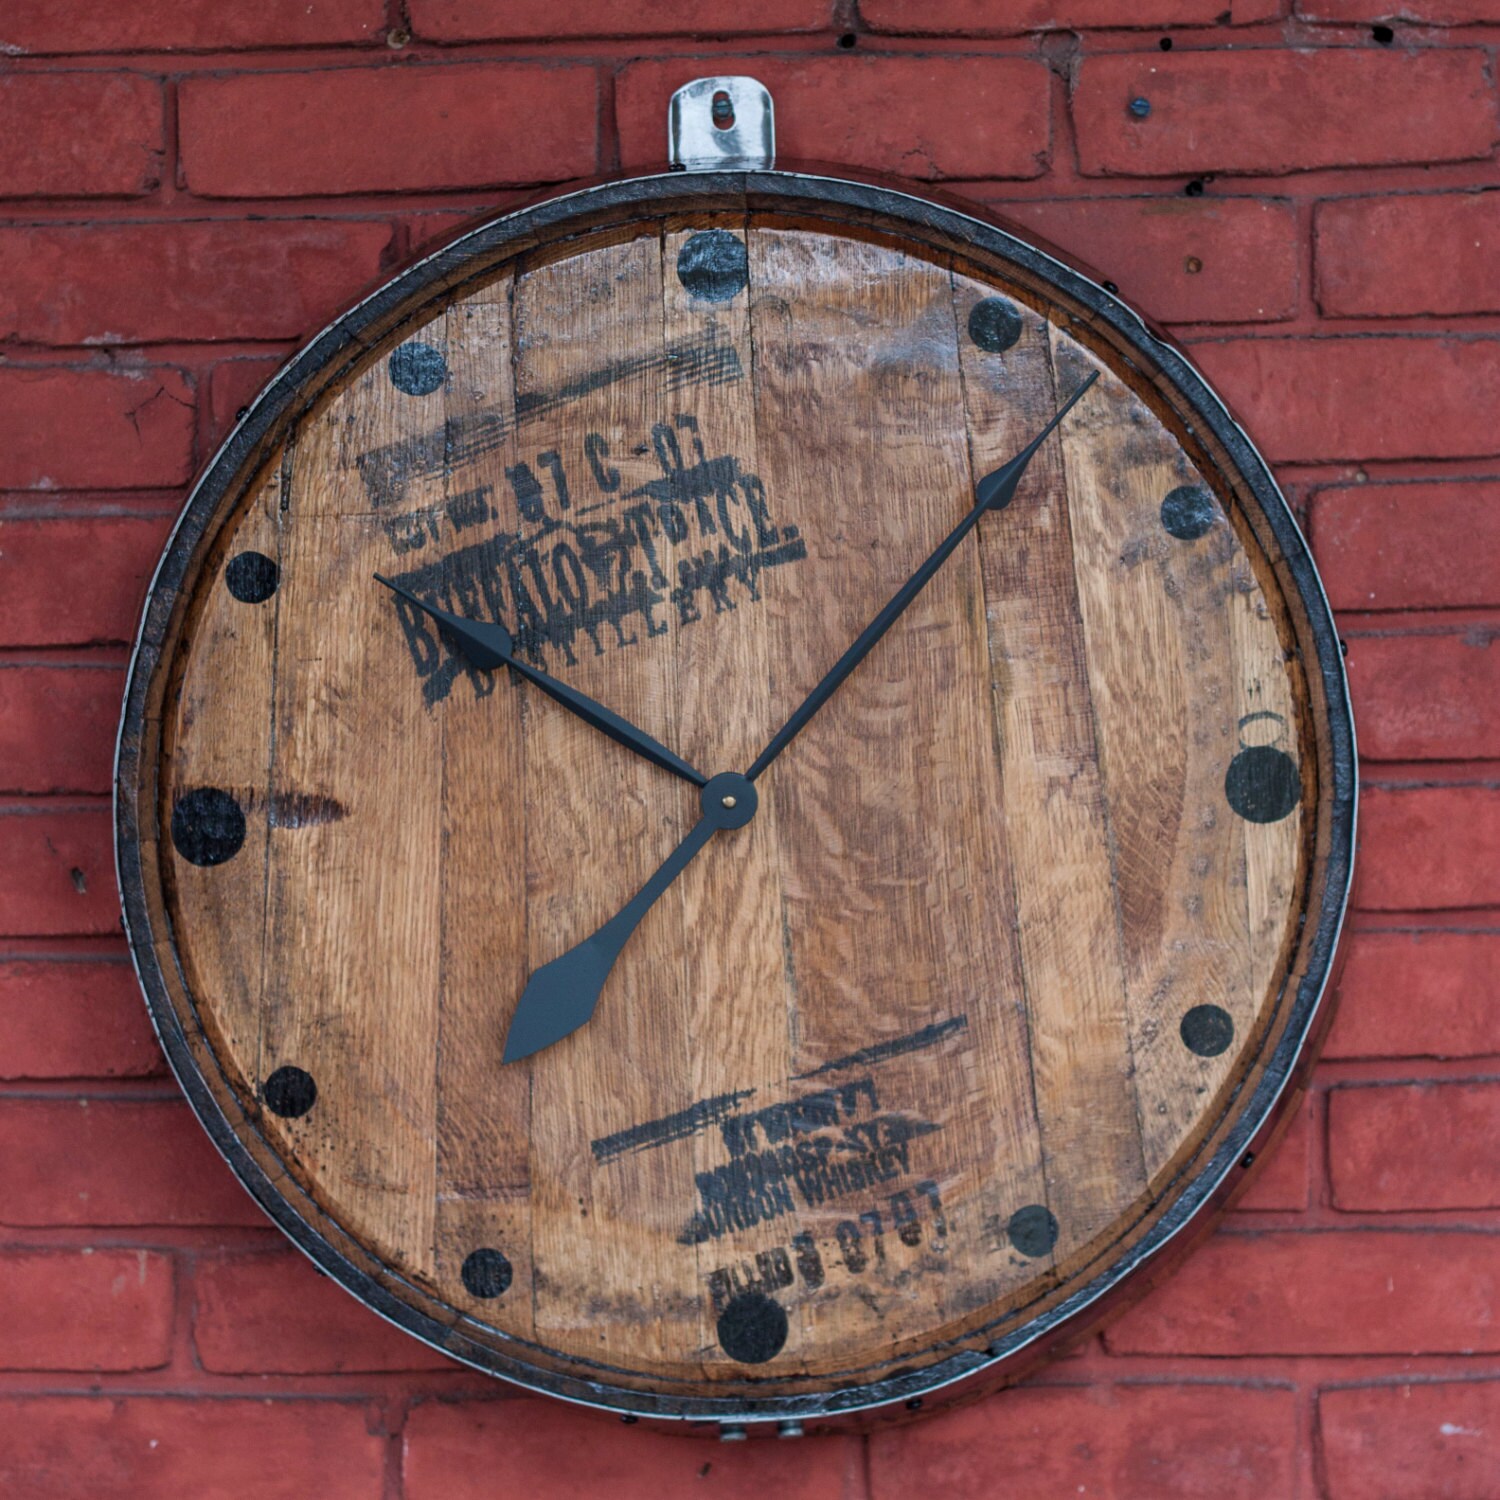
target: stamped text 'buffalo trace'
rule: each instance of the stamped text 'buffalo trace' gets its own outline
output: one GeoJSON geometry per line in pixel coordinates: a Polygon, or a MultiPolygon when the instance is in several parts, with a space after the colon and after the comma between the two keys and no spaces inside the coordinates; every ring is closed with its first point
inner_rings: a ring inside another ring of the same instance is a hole
{"type": "MultiPolygon", "coordinates": [[[[432,561],[406,570],[396,581],[419,597],[466,617],[498,621],[514,632],[518,650],[545,666],[551,650],[571,665],[582,648],[596,655],[668,633],[670,622],[682,627],[759,600],[762,572],[802,559],[807,549],[796,528],[774,525],[764,484],[732,454],[708,456],[696,417],[682,413],[652,428],[648,441],[662,474],[626,491],[605,435],[591,432],[583,438],[583,474],[571,473],[559,451],[549,450],[504,469],[521,523],[515,530],[492,529],[500,513],[490,484],[454,493],[440,510],[389,517],[384,525],[392,545],[401,554],[437,552],[432,561]],[[477,540],[442,553],[449,534],[478,534],[477,540]]],[[[479,697],[491,692],[494,679],[445,648],[436,629],[422,612],[398,597],[394,602],[429,706],[447,697],[458,674],[467,673],[479,697]]]]}

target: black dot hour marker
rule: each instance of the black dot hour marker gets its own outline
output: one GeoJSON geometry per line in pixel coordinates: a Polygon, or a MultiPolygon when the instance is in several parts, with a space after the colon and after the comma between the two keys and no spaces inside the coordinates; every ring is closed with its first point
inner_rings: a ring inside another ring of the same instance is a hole
{"type": "Polygon", "coordinates": [[[1218,1056],[1227,1050],[1234,1038],[1234,1023],[1227,1011],[1216,1005],[1206,1004],[1193,1007],[1184,1014],[1179,1029],[1183,1043],[1194,1054],[1204,1057],[1218,1056]]]}
{"type": "Polygon", "coordinates": [[[209,867],[224,863],[238,853],[245,839],[246,825],[244,814],[237,800],[227,791],[212,787],[199,787],[186,792],[175,799],[171,819],[171,835],[174,846],[181,857],[193,865],[209,867]]]}
{"type": "Polygon", "coordinates": [[[679,250],[676,267],[679,281],[692,296],[710,301],[729,301],[746,286],[748,279],[748,257],[745,245],[738,236],[724,230],[709,230],[692,235],[679,250]]]}
{"type": "Polygon", "coordinates": [[[968,321],[968,332],[975,345],[988,352],[996,353],[1003,352],[1014,345],[1020,337],[1022,329],[1021,316],[1015,305],[1003,298],[993,297],[981,301],[971,310],[968,321]]]}
{"type": "Polygon", "coordinates": [[[1057,1242],[1059,1231],[1058,1219],[1044,1206],[1033,1204],[1019,1209],[1010,1218],[1007,1225],[1007,1235],[1013,1247],[1028,1258],[1039,1258],[1049,1253],[1057,1242]]]}
{"type": "Polygon", "coordinates": [[[1176,488],[1169,492],[1162,502],[1160,510],[1161,523],[1168,533],[1179,540],[1194,540],[1206,534],[1215,522],[1216,508],[1211,494],[1204,487],[1191,485],[1176,488]]]}
{"type": "Polygon", "coordinates": [[[247,550],[232,557],[225,570],[225,583],[230,593],[236,600],[246,603],[263,603],[274,594],[279,584],[279,567],[273,559],[257,551],[247,550]]]}
{"type": "Polygon", "coordinates": [[[439,389],[447,378],[448,371],[445,358],[439,350],[419,341],[411,340],[399,346],[392,354],[388,362],[388,371],[392,384],[402,393],[412,396],[426,396],[439,389]]]}
{"type": "Polygon", "coordinates": [[[276,1069],[263,1083],[261,1093],[265,1106],[274,1114],[283,1118],[297,1118],[307,1114],[315,1105],[318,1094],[317,1086],[311,1075],[299,1067],[285,1065],[276,1069]]]}
{"type": "Polygon", "coordinates": [[[785,1345],[789,1328],[786,1312],[778,1302],[763,1293],[751,1291],[738,1294],[729,1301],[717,1320],[717,1336],[721,1347],[730,1358],[740,1363],[759,1364],[773,1359],[785,1345]]]}
{"type": "Polygon", "coordinates": [[[1266,824],[1278,821],[1290,814],[1301,799],[1301,782],[1297,764],[1290,755],[1275,746],[1256,745],[1240,750],[1231,760],[1225,776],[1225,795],[1231,807],[1240,817],[1255,823],[1266,824]]]}
{"type": "Polygon", "coordinates": [[[475,1298],[492,1299],[501,1296],[511,1284],[513,1275],[511,1263],[499,1249],[484,1247],[475,1250],[468,1255],[462,1265],[460,1275],[466,1290],[475,1298]]]}

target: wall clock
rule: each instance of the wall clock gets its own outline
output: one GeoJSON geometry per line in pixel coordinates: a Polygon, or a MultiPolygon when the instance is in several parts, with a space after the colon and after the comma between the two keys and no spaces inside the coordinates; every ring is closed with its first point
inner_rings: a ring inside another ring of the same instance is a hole
{"type": "Polygon", "coordinates": [[[691,84],[672,104],[675,171],[560,192],[469,232],[393,279],[315,338],[263,392],[194,488],[153,583],[128,684],[116,779],[118,854],[130,944],[165,1048],[197,1113],[252,1194],[305,1252],[376,1311],[461,1360],[563,1398],[736,1435],[921,1407],[1014,1372],[1101,1313],[1230,1193],[1273,1130],[1316,1040],[1352,865],[1356,765],[1340,650],[1310,556],[1264,463],[1199,375],[1104,287],[1005,230],[903,188],[770,165],[770,100],[752,79],[691,84]]]}

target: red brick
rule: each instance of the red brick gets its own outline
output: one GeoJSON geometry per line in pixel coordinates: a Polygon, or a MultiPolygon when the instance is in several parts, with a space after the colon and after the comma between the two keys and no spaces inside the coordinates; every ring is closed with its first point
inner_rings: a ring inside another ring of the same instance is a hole
{"type": "Polygon", "coordinates": [[[1150,1497],[1154,1500],[1236,1500],[1291,1495],[1295,1488],[1295,1401],[1291,1392],[1210,1385],[1193,1386],[1020,1388],[917,1425],[878,1432],[871,1437],[872,1500],[903,1500],[912,1495],[999,1496],[1009,1495],[1150,1497]]]}
{"type": "Polygon", "coordinates": [[[1253,322],[1288,318],[1295,312],[1298,286],[1298,255],[1295,216],[1285,200],[1161,197],[1022,202],[997,205],[997,210],[1024,230],[1032,230],[1120,287],[1122,295],[1154,319],[1167,323],[1253,322]]]}
{"type": "Polygon", "coordinates": [[[103,514],[96,516],[0,517],[0,642],[0,646],[43,646],[125,642],[134,637],[146,588],[173,519],[168,515],[103,514]],[[58,608],[58,600],[67,600],[67,608],[58,608]]]}
{"type": "Polygon", "coordinates": [[[251,222],[199,221],[101,226],[35,226],[0,231],[0,336],[60,345],[250,338],[261,340],[301,337],[330,318],[375,279],[392,233],[383,223],[321,221],[251,222]]]}
{"type": "MultiPolygon", "coordinates": [[[[452,239],[459,230],[473,226],[490,216],[492,209],[486,208],[482,217],[478,210],[460,211],[433,211],[413,213],[401,216],[408,230],[410,247],[415,254],[426,254],[452,239]]],[[[495,211],[505,212],[516,195],[503,195],[502,202],[495,205],[495,211]]]]}
{"type": "Polygon", "coordinates": [[[106,792],[110,789],[114,746],[124,674],[117,666],[70,665],[65,667],[4,665],[0,667],[0,792],[106,792]]]}
{"type": "Polygon", "coordinates": [[[990,0],[925,0],[918,6],[907,0],[860,0],[859,17],[874,32],[957,35],[1012,35],[1044,30],[1074,28],[1145,27],[1212,24],[1227,7],[1222,0],[1056,0],[1015,0],[998,7],[990,0]]]}
{"type": "Polygon", "coordinates": [[[1490,455],[1498,445],[1492,425],[1476,416],[1500,404],[1500,341],[1417,335],[1296,339],[1266,338],[1194,344],[1192,355],[1243,419],[1267,456],[1280,461],[1373,460],[1490,455]]]}
{"type": "Polygon", "coordinates": [[[0,1101],[0,1223],[15,1225],[265,1225],[264,1216],[230,1171],[185,1104],[174,1101],[69,1100],[8,1098],[0,1101]]]}
{"type": "Polygon", "coordinates": [[[7,412],[6,441],[0,445],[0,488],[116,488],[170,486],[186,481],[192,471],[193,396],[184,378],[175,370],[156,368],[120,370],[0,366],[0,408],[7,412]]]}
{"type": "Polygon", "coordinates": [[[1420,787],[1364,787],[1361,792],[1360,866],[1356,891],[1357,904],[1367,910],[1436,910],[1500,905],[1500,863],[1493,855],[1500,842],[1500,791],[1479,785],[1441,785],[1420,787]]]}
{"type": "Polygon", "coordinates": [[[200,1261],[196,1275],[194,1341],[204,1369],[230,1374],[299,1374],[456,1368],[453,1362],[377,1317],[298,1254],[278,1253],[200,1261]],[[288,1306],[295,1306],[296,1317],[288,1318],[288,1306]]]}
{"type": "Polygon", "coordinates": [[[162,1057],[131,967],[124,962],[18,960],[0,964],[0,1078],[25,1079],[142,1076],[162,1071],[162,1057]]]}
{"type": "Polygon", "coordinates": [[[447,41],[534,39],[547,40],[564,37],[705,36],[782,33],[813,30],[829,26],[832,18],[831,0],[766,0],[751,9],[727,0],[687,7],[675,0],[410,0],[408,8],[414,34],[420,38],[447,41]]]}
{"type": "Polygon", "coordinates": [[[1317,1233],[1219,1234],[1198,1249],[1170,1278],[1105,1332],[1106,1347],[1113,1353],[1180,1356],[1345,1355],[1500,1352],[1500,1238],[1468,1232],[1325,1231],[1317,1233]]]}
{"type": "MultiPolygon", "coordinates": [[[[1044,171],[1050,140],[1049,75],[1043,63],[1015,57],[978,56],[954,57],[842,54],[794,57],[712,58],[712,71],[751,73],[765,83],[776,99],[777,153],[787,160],[829,160],[898,173],[909,178],[1031,178],[1044,171]],[[952,128],[954,100],[963,100],[963,129],[952,128]]],[[[628,166],[645,168],[665,166],[667,100],[676,88],[709,70],[707,58],[640,62],[627,68],[618,81],[616,101],[622,159],[628,166]]]]}
{"type": "Polygon", "coordinates": [[[1434,607],[1447,608],[1500,604],[1500,484],[1457,481],[1332,488],[1317,492],[1310,505],[1311,537],[1324,583],[1335,609],[1376,610],[1434,607]]]}
{"type": "Polygon", "coordinates": [[[117,1371],[153,1369],[165,1365],[170,1358],[173,1302],[173,1270],[171,1257],[142,1249],[15,1252],[0,1253],[0,1367],[10,1370],[117,1371]]]}
{"type": "Polygon", "coordinates": [[[1500,1205],[1500,1163],[1493,1146],[1500,1129],[1500,1083],[1426,1083],[1334,1089],[1329,1096],[1329,1146],[1333,1201],[1340,1210],[1375,1212],[1482,1208],[1500,1205]]]}
{"type": "Polygon", "coordinates": [[[593,69],[493,62],[461,65],[390,66],[295,73],[264,73],[188,79],[180,88],[181,167],[189,189],[211,197],[269,197],[547,182],[579,176],[595,169],[598,113],[598,83],[593,69]]]}
{"type": "Polygon", "coordinates": [[[497,1494],[609,1497],[613,1500],[678,1500],[710,1493],[721,1500],[762,1500],[769,1493],[781,1500],[857,1500],[862,1495],[859,1440],[847,1437],[809,1437],[797,1442],[755,1442],[732,1446],[705,1445],[674,1435],[628,1428],[615,1421],[548,1401],[421,1404],[410,1413],[403,1437],[404,1500],[490,1500],[497,1494]]]}
{"type": "Polygon", "coordinates": [[[1476,759],[1500,757],[1500,628],[1473,627],[1441,634],[1349,635],[1347,661],[1362,757],[1373,760],[1476,759]]]}
{"type": "Polygon", "coordinates": [[[100,807],[70,809],[12,807],[0,811],[0,935],[21,937],[118,933],[121,927],[108,808],[100,807]]]}
{"type": "Polygon", "coordinates": [[[164,147],[164,116],[160,85],[154,80],[130,74],[79,72],[0,75],[0,197],[75,197],[130,196],[148,193],[158,186],[164,147]]]}
{"type": "Polygon", "coordinates": [[[1500,191],[1346,199],[1320,205],[1315,232],[1318,303],[1325,315],[1383,317],[1479,313],[1500,311],[1500,191]]]}
{"type": "Polygon", "coordinates": [[[1313,1135],[1311,1103],[1304,1099],[1281,1137],[1255,1168],[1252,1184],[1234,1206],[1240,1211],[1301,1211],[1308,1206],[1310,1159],[1313,1135]]]}
{"type": "Polygon", "coordinates": [[[1359,931],[1346,940],[1349,949],[1341,980],[1337,1016],[1324,1051],[1329,1058],[1390,1057],[1461,1057],[1500,1054],[1500,995],[1496,994],[1495,976],[1500,973],[1500,933],[1432,930],[1426,931],[1359,931]]]}
{"type": "Polygon", "coordinates": [[[273,46],[279,47],[369,39],[384,26],[385,8],[381,0],[261,0],[254,6],[227,6],[215,0],[153,0],[148,4],[120,4],[115,0],[75,0],[63,9],[52,0],[8,0],[0,22],[0,53],[78,53],[144,50],[199,50],[273,46]]]}
{"type": "Polygon", "coordinates": [[[1460,160],[1488,156],[1495,139],[1494,97],[1479,50],[1388,52],[1362,49],[1270,50],[1124,54],[1088,58],[1079,67],[1073,97],[1081,169],[1085,174],[1174,175],[1204,172],[1274,174],[1315,168],[1460,160]],[[1128,107],[1138,97],[1150,102],[1150,116],[1138,120],[1128,107]]]}
{"type": "Polygon", "coordinates": [[[1329,1500],[1494,1500],[1500,1465],[1500,1381],[1482,1380],[1324,1390],[1318,1396],[1318,1425],[1329,1500]]]}
{"type": "Polygon", "coordinates": [[[1349,23],[1390,20],[1411,20],[1435,24],[1460,24],[1500,20],[1500,0],[1296,0],[1296,13],[1303,18],[1349,23]]]}
{"type": "Polygon", "coordinates": [[[186,1399],[148,1396],[100,1397],[39,1396],[0,1399],[0,1492],[27,1500],[77,1500],[83,1496],[137,1500],[381,1500],[386,1441],[371,1413],[358,1404],[325,1400],[186,1399]]]}

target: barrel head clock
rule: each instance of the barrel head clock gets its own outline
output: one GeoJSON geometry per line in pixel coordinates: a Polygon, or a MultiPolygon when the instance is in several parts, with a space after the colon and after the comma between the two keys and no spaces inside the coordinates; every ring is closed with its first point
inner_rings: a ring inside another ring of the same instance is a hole
{"type": "Polygon", "coordinates": [[[468,232],[399,274],[314,338],[261,393],[195,486],[154,578],[129,677],[117,767],[117,845],[129,941],[164,1047],[202,1123],[264,1210],[318,1265],[381,1315],[462,1361],[564,1399],[737,1436],[927,1408],[992,1383],[1091,1324],[1210,1220],[1271,1137],[1315,1046],[1352,867],[1356,766],[1340,649],[1309,553],[1262,458],[1189,362],[1099,282],[975,213],[895,185],[771,163],[770,99],[749,79],[698,82],[672,104],[673,171],[559,191],[468,232]]]}

